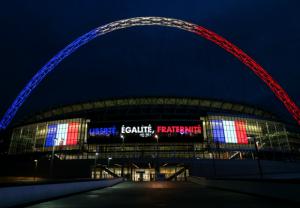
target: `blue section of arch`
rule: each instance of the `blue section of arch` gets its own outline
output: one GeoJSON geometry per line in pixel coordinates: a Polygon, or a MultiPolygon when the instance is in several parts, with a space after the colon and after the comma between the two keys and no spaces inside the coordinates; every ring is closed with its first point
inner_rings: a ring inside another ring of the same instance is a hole
{"type": "Polygon", "coordinates": [[[5,130],[8,125],[16,113],[17,111],[24,102],[31,92],[40,82],[49,72],[65,58],[81,46],[92,40],[98,36],[102,35],[102,32],[98,28],[91,31],[80,37],[74,41],[62,50],[51,59],[47,64],[42,67],[39,71],[29,82],[17,97],[13,103],[3,117],[0,123],[0,130],[5,130]]]}

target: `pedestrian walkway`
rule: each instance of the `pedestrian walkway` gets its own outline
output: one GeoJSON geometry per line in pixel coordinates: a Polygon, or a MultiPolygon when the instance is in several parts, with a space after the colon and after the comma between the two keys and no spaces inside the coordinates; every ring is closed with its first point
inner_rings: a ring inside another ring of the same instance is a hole
{"type": "Polygon", "coordinates": [[[292,205],[288,205],[285,203],[239,193],[201,186],[190,182],[174,182],[170,181],[154,182],[126,182],[110,187],[87,192],[70,196],[33,205],[27,207],[34,208],[65,208],[70,207],[74,208],[81,207],[114,207],[118,208],[131,207],[141,207],[139,208],[160,206],[169,207],[187,207],[191,208],[196,207],[205,207],[210,208],[217,207],[227,208],[241,207],[246,208],[250,207],[263,208],[273,207],[271,208],[293,207],[292,205]]]}

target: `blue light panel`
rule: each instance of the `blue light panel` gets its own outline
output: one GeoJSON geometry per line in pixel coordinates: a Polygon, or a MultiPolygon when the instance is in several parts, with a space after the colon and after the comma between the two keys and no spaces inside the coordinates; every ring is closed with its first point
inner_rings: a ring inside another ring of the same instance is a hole
{"type": "Polygon", "coordinates": [[[215,141],[219,140],[219,143],[223,143],[227,142],[225,140],[224,130],[222,120],[212,120],[213,134],[214,138],[214,142],[217,142],[215,141]]]}
{"type": "Polygon", "coordinates": [[[53,139],[56,138],[57,134],[57,129],[58,125],[49,125],[48,128],[47,136],[46,141],[45,147],[52,146],[53,146],[53,139]]]}

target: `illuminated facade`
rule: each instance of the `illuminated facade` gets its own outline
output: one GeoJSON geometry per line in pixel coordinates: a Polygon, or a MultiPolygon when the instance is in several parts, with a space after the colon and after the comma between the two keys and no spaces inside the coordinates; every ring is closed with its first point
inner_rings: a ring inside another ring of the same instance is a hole
{"type": "Polygon", "coordinates": [[[218,142],[221,149],[220,158],[227,159],[241,151],[254,151],[254,138],[260,150],[281,150],[290,151],[287,133],[284,124],[289,119],[280,114],[246,104],[198,98],[150,97],[152,98],[129,98],[110,100],[103,100],[63,105],[39,111],[21,119],[22,124],[14,128],[9,151],[9,155],[20,154],[41,153],[42,157],[49,158],[54,142],[57,157],[64,160],[73,159],[94,159],[97,145],[98,158],[211,158],[218,142]],[[61,119],[64,117],[69,119],[61,119]]]}
{"type": "Polygon", "coordinates": [[[198,98],[154,97],[144,98],[139,97],[135,98],[128,98],[97,100],[86,102],[63,104],[34,112],[27,116],[22,117],[15,123],[8,153],[10,157],[22,158],[22,162],[35,159],[42,161],[50,161],[54,143],[54,159],[62,161],[75,161],[89,162],[91,169],[91,177],[109,177],[130,175],[131,180],[154,180],[157,172],[164,173],[167,179],[175,181],[174,174],[177,174],[176,180],[182,180],[190,174],[189,163],[190,159],[255,160],[258,156],[265,160],[286,160],[288,154],[292,153],[286,125],[291,125],[290,120],[283,115],[272,111],[248,104],[229,101],[198,98]],[[259,156],[255,149],[255,143],[259,150],[259,156]],[[144,170],[144,174],[136,173],[144,170]],[[158,166],[157,161],[163,161],[158,166]],[[122,166],[127,164],[129,168],[122,166]],[[93,165],[96,160],[97,166],[93,165]],[[109,166],[108,161],[112,160],[109,166]]]}

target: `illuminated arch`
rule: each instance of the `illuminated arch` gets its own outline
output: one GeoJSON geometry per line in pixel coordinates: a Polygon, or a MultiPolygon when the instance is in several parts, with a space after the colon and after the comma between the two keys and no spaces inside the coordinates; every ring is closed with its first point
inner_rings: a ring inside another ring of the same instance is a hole
{"type": "Polygon", "coordinates": [[[278,84],[262,67],[246,54],[237,47],[217,34],[200,26],[180,20],[168,18],[156,17],[137,17],[113,22],[95,29],[78,38],[62,50],[40,69],[38,72],[29,82],[17,97],[3,117],[0,123],[0,130],[4,130],[10,122],[16,113],[18,109],[24,102],[30,93],[47,74],[59,63],[78,48],[97,37],[118,29],[122,29],[127,27],[149,25],[156,25],[174,27],[198,34],[214,42],[226,50],[234,55],[246,65],[252,69],[271,89],[284,104],[289,111],[300,125],[300,113],[299,109],[282,88],[278,84]]]}

